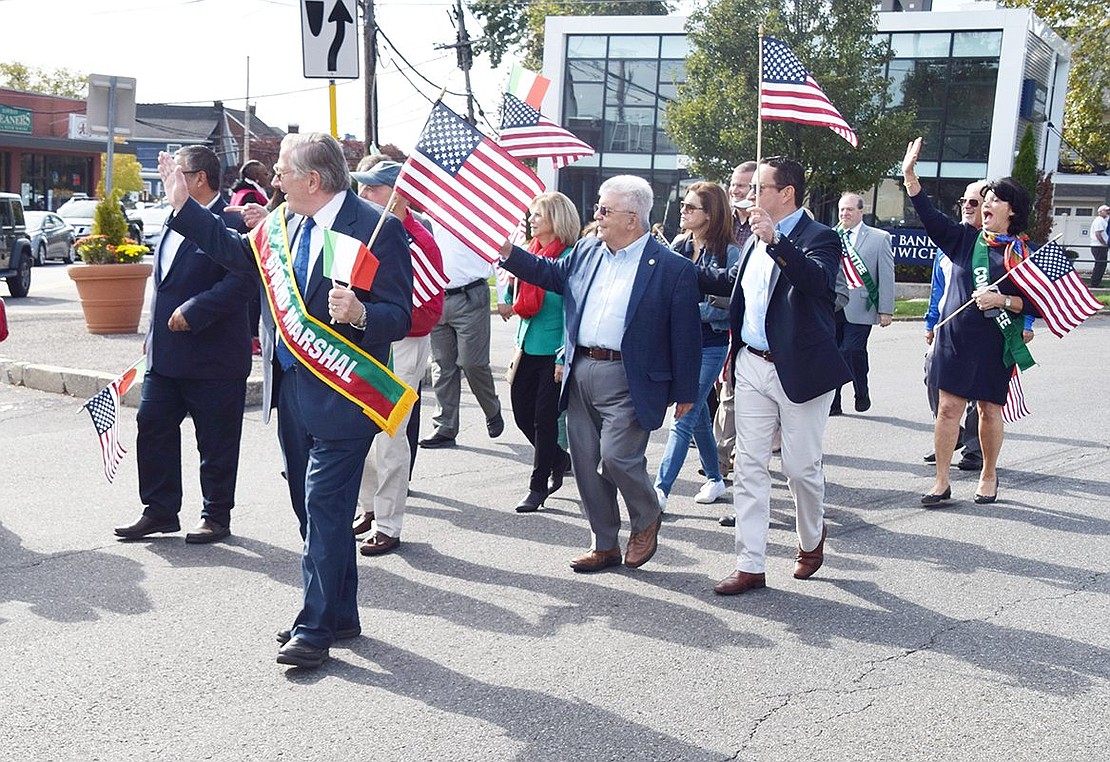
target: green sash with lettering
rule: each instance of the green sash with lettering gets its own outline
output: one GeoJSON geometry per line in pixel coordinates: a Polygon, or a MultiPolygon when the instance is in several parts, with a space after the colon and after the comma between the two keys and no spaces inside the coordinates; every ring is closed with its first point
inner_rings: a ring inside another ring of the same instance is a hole
{"type": "Polygon", "coordinates": [[[417,394],[376,359],[309,313],[297,288],[290,254],[284,203],[251,232],[250,239],[270,309],[281,340],[301,363],[331,388],[354,403],[384,431],[392,437],[416,401],[417,394]]]}
{"type": "Polygon", "coordinates": [[[854,245],[841,225],[838,225],[836,229],[841,238],[844,249],[850,263],[859,276],[868,292],[866,307],[869,310],[878,305],[878,287],[854,245]]]}
{"type": "MultiPolygon", "coordinates": [[[[1023,339],[1023,325],[1014,319],[1007,309],[1000,309],[995,321],[1004,338],[1003,359],[1004,366],[1011,367],[1016,364],[1024,371],[1036,364],[1023,339]]],[[[989,271],[989,247],[981,232],[975,243],[971,259],[973,283],[975,290],[988,286],[991,282],[989,271]]]]}

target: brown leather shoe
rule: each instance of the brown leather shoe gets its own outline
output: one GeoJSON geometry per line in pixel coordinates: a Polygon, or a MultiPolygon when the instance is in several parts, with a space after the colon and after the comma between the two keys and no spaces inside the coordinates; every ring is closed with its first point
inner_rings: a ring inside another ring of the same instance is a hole
{"type": "Polygon", "coordinates": [[[764,573],[750,573],[737,570],[727,577],[716,584],[713,589],[716,594],[725,596],[738,595],[754,589],[761,589],[766,587],[764,573]]]}
{"type": "Polygon", "coordinates": [[[646,529],[632,534],[629,539],[625,555],[625,565],[631,568],[638,568],[646,563],[655,554],[657,547],[657,536],[661,525],[662,517],[662,511],[657,519],[646,529]]]}
{"type": "Polygon", "coordinates": [[[798,546],[793,576],[798,579],[806,579],[812,576],[823,564],[823,548],[827,532],[827,525],[823,525],[821,539],[816,548],[811,551],[804,551],[799,544],[798,546]]]}
{"type": "Polygon", "coordinates": [[[585,554],[572,560],[570,564],[573,571],[581,573],[595,572],[621,563],[621,552],[619,547],[606,551],[591,550],[585,554]]]}
{"type": "Polygon", "coordinates": [[[354,520],[352,525],[353,533],[356,536],[364,534],[370,531],[372,527],[372,523],[375,517],[374,511],[370,511],[359,514],[354,520]]]}
{"type": "Polygon", "coordinates": [[[365,556],[376,556],[388,553],[396,549],[401,542],[399,537],[391,537],[379,531],[366,540],[359,549],[360,553],[365,556]]]}
{"type": "Polygon", "coordinates": [[[229,527],[223,526],[206,518],[201,520],[194,529],[187,533],[185,537],[185,542],[191,544],[205,544],[215,542],[226,538],[231,535],[229,527]]]}

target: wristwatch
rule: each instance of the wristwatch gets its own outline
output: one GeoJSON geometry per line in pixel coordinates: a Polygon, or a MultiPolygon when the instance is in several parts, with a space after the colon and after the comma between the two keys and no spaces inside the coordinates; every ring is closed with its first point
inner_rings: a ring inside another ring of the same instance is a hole
{"type": "Polygon", "coordinates": [[[1012,300],[1011,296],[1006,296],[1004,302],[1004,309],[1010,310],[1012,304],[1012,300]]]}
{"type": "Polygon", "coordinates": [[[363,303],[362,308],[362,312],[359,318],[351,323],[352,327],[362,331],[366,328],[368,317],[366,306],[363,303]]]}
{"type": "Polygon", "coordinates": [[[768,246],[770,247],[777,246],[780,242],[782,238],[781,232],[777,229],[775,229],[771,240],[768,246]]]}

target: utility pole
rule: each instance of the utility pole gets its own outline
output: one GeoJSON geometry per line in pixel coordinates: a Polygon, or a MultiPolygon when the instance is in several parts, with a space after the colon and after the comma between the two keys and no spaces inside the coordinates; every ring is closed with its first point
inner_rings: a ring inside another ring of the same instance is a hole
{"type": "Polygon", "coordinates": [[[462,0],[456,0],[455,8],[448,12],[456,24],[457,31],[456,42],[450,45],[435,45],[435,49],[446,49],[455,48],[457,56],[457,64],[464,74],[465,87],[467,102],[467,121],[473,125],[477,123],[474,112],[474,100],[471,86],[470,75],[473,59],[472,47],[474,43],[469,37],[465,25],[462,0]]]}
{"type": "Polygon", "coordinates": [[[379,146],[378,113],[376,82],[376,64],[377,60],[376,43],[377,27],[375,15],[374,0],[363,0],[362,4],[364,19],[364,65],[366,74],[365,97],[365,132],[366,138],[365,149],[368,154],[379,146]]]}
{"type": "Polygon", "coordinates": [[[244,115],[244,129],[242,159],[242,164],[246,164],[250,159],[250,136],[251,114],[249,97],[250,85],[250,57],[246,56],[246,93],[244,115]]]}

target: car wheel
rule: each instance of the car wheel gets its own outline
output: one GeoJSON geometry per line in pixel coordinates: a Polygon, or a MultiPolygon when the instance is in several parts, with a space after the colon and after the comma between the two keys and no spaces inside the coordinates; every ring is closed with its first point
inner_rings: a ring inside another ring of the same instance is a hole
{"type": "Polygon", "coordinates": [[[30,257],[25,255],[22,259],[17,275],[5,279],[12,297],[25,297],[29,292],[31,280],[31,271],[32,261],[30,257]]]}
{"type": "Polygon", "coordinates": [[[40,243],[39,247],[37,249],[33,264],[37,266],[42,266],[46,264],[46,258],[47,250],[45,244],[40,243]]]}
{"type": "Polygon", "coordinates": [[[67,242],[66,252],[63,257],[63,262],[67,265],[76,263],[76,255],[74,242],[72,240],[67,242]]]}

